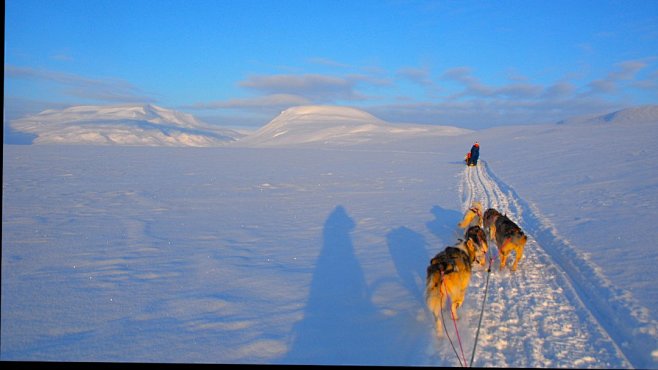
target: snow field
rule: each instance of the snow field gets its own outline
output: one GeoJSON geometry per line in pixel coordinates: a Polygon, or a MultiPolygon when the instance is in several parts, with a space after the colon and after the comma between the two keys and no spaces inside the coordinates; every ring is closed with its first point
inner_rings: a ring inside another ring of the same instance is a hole
{"type": "MultiPolygon", "coordinates": [[[[425,136],[385,143],[333,146],[322,143],[301,147],[143,148],[51,145],[3,147],[2,337],[0,359],[11,360],[290,364],[340,364],[454,366],[459,364],[446,340],[435,338],[432,320],[423,300],[425,269],[430,257],[462,236],[456,226],[468,206],[476,199],[507,213],[530,237],[517,272],[493,269],[475,366],[579,367],[623,367],[656,368],[655,257],[653,222],[656,216],[657,152],[649,150],[658,125],[508,127],[448,137],[425,136]],[[461,157],[475,139],[483,145],[481,167],[465,169],[461,157]]],[[[487,273],[476,268],[458,324],[466,356],[470,358],[487,273]]]]}

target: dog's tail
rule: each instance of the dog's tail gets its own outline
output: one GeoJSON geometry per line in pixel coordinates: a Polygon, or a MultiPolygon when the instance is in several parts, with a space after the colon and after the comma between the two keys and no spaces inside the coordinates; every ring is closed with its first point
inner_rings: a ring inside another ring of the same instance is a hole
{"type": "Polygon", "coordinates": [[[441,290],[442,278],[440,271],[435,265],[431,265],[428,269],[428,274],[426,284],[425,298],[427,307],[432,314],[435,324],[435,329],[438,336],[441,337],[443,333],[443,327],[441,318],[442,302],[441,290]]]}
{"type": "Polygon", "coordinates": [[[521,233],[521,237],[519,239],[520,246],[524,246],[526,244],[527,240],[527,235],[524,234],[522,230],[521,233]]]}
{"type": "Polygon", "coordinates": [[[510,236],[507,240],[515,245],[516,248],[523,248],[525,245],[527,241],[527,236],[522,230],[518,229],[514,234],[510,236]]]}
{"type": "Polygon", "coordinates": [[[442,274],[441,272],[442,266],[438,264],[432,264],[427,267],[426,287],[425,296],[428,307],[432,312],[439,313],[436,311],[437,305],[440,307],[440,287],[442,283],[442,274]]]}

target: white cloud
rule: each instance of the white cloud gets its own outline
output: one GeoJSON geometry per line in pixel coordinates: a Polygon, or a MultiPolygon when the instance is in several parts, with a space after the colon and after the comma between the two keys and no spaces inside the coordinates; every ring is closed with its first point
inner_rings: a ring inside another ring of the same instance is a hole
{"type": "Polygon", "coordinates": [[[355,81],[347,78],[338,77],[315,74],[304,74],[302,75],[267,75],[251,76],[246,80],[239,83],[239,86],[270,94],[289,94],[301,96],[313,101],[324,102],[338,100],[348,100],[363,99],[355,91],[355,81]]]}
{"type": "Polygon", "coordinates": [[[566,118],[587,114],[608,112],[621,107],[599,99],[588,98],[560,100],[538,99],[527,100],[519,99],[496,99],[474,98],[463,100],[449,100],[425,102],[412,102],[400,104],[387,104],[372,106],[366,109],[371,113],[385,120],[392,122],[403,122],[448,125],[452,125],[472,129],[480,129],[500,125],[546,123],[557,122],[566,118]]]}
{"type": "MultiPolygon", "coordinates": [[[[508,69],[507,82],[499,85],[486,84],[477,77],[473,68],[466,66],[450,68],[434,76],[427,67],[403,67],[389,74],[381,71],[369,73],[336,75],[306,74],[254,75],[239,83],[242,88],[266,94],[262,96],[197,105],[196,108],[217,109],[235,108],[261,115],[265,113],[276,114],[281,110],[292,106],[314,104],[348,104],[367,110],[388,121],[453,125],[471,128],[481,128],[504,124],[524,124],[542,122],[556,122],[569,117],[600,113],[628,106],[631,99],[620,94],[619,89],[656,90],[658,73],[650,69],[653,59],[633,60],[618,63],[604,78],[586,81],[586,75],[572,73],[553,83],[541,84],[513,69],[508,69]],[[420,95],[400,94],[401,81],[408,81],[421,88],[420,95]],[[434,81],[442,81],[441,87],[434,81]]],[[[330,65],[334,61],[317,61],[330,65]]]]}
{"type": "Polygon", "coordinates": [[[70,62],[74,61],[74,58],[71,56],[65,53],[58,53],[60,54],[55,54],[51,56],[51,59],[58,61],[65,62],[70,62]]]}
{"type": "Polygon", "coordinates": [[[397,75],[403,78],[425,87],[434,87],[435,85],[431,77],[431,73],[428,68],[406,67],[398,70],[397,75]]]}
{"type": "Polygon", "coordinates": [[[351,68],[351,66],[347,64],[336,61],[328,58],[318,57],[308,58],[308,62],[314,64],[326,66],[334,68],[340,68],[342,69],[351,68]]]}
{"type": "Polygon", "coordinates": [[[92,99],[105,102],[118,103],[133,103],[137,102],[142,103],[154,102],[154,99],[146,95],[138,88],[132,84],[126,81],[118,79],[96,79],[84,77],[79,75],[43,69],[38,69],[26,67],[18,67],[10,65],[5,65],[5,78],[16,79],[31,80],[43,83],[54,83],[66,95],[86,99],[92,99]]]}
{"type": "Polygon", "coordinates": [[[603,78],[592,81],[587,86],[589,90],[588,93],[593,94],[608,94],[617,92],[623,82],[634,80],[639,72],[647,67],[648,65],[647,61],[635,60],[622,62],[617,64],[617,69],[610,72],[603,78]]]}
{"type": "Polygon", "coordinates": [[[644,78],[636,81],[631,85],[636,88],[649,91],[653,91],[655,95],[658,95],[658,69],[644,78]]]}
{"type": "Polygon", "coordinates": [[[542,98],[553,100],[564,99],[569,97],[573,95],[577,88],[570,82],[562,81],[547,87],[542,94],[542,98]]]}
{"type": "MultiPolygon", "coordinates": [[[[454,99],[474,97],[490,97],[527,98],[534,98],[540,96],[544,89],[542,86],[525,82],[517,82],[499,87],[489,86],[484,84],[472,74],[472,69],[468,67],[458,67],[447,70],[442,76],[444,80],[457,82],[463,87],[462,91],[451,96],[450,99],[454,99]]],[[[526,80],[517,76],[513,79],[517,81],[526,80]]]]}
{"type": "Polygon", "coordinates": [[[444,72],[441,77],[445,80],[454,81],[460,84],[464,87],[464,90],[460,93],[453,95],[452,98],[458,98],[464,96],[488,96],[492,95],[492,88],[484,85],[476,78],[472,76],[472,70],[468,67],[455,67],[444,72]]]}
{"type": "Polygon", "coordinates": [[[297,95],[289,94],[272,94],[268,95],[248,98],[233,99],[222,101],[218,101],[206,103],[199,103],[184,107],[186,108],[195,109],[242,109],[265,108],[273,108],[277,109],[290,107],[291,106],[312,104],[312,102],[306,98],[297,95]]]}

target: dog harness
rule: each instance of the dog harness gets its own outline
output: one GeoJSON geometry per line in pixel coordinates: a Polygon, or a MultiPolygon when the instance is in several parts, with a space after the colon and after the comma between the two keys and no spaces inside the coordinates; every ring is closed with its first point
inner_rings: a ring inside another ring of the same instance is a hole
{"type": "Polygon", "coordinates": [[[428,268],[428,274],[439,269],[444,274],[448,274],[454,272],[458,272],[459,270],[456,263],[457,259],[461,259],[468,270],[472,262],[468,253],[460,248],[452,247],[449,246],[443,251],[438,254],[432,259],[428,268]]]}
{"type": "Polygon", "coordinates": [[[481,214],[479,210],[477,208],[473,207],[469,209],[469,210],[474,212],[476,215],[481,216],[481,214]]]}

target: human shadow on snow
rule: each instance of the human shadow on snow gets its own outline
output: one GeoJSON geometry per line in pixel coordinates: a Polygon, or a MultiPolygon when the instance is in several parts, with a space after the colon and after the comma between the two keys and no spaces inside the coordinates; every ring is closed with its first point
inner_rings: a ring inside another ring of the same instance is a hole
{"type": "Polygon", "coordinates": [[[367,364],[373,357],[377,346],[372,343],[378,339],[372,334],[379,329],[371,325],[376,311],[371,299],[362,268],[355,255],[351,234],[356,225],[342,206],[337,206],[329,216],[324,225],[323,234],[323,247],[317,260],[303,319],[294,326],[293,331],[294,338],[291,349],[284,360],[285,363],[320,364],[367,364]]]}
{"type": "MultiPolygon", "coordinates": [[[[426,325],[416,319],[416,311],[402,309],[378,311],[376,304],[372,300],[372,291],[379,283],[368,286],[362,267],[357,259],[351,235],[356,225],[343,206],[337,206],[328,217],[323,228],[323,245],[315,267],[303,319],[294,325],[289,351],[279,362],[289,364],[340,365],[404,365],[415,352],[424,350],[429,337],[425,334],[426,325]]],[[[393,231],[389,238],[396,265],[406,287],[419,293],[413,283],[413,266],[423,258],[422,251],[424,244],[422,237],[408,230],[393,231]],[[411,241],[411,256],[401,257],[404,240],[411,241]]]]}

